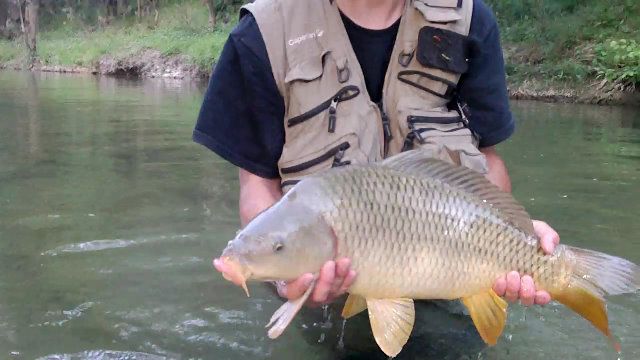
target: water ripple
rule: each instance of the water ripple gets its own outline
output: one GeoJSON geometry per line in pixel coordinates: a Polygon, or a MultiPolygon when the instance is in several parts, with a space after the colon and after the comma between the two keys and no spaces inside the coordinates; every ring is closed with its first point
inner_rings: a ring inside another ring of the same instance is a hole
{"type": "Polygon", "coordinates": [[[139,352],[123,351],[101,350],[89,350],[71,354],[53,354],[44,356],[36,359],[37,360],[82,360],[86,359],[99,360],[162,360],[167,359],[167,357],[145,353],[139,352]]]}
{"type": "Polygon", "coordinates": [[[217,323],[234,324],[238,325],[241,324],[248,324],[252,325],[257,324],[257,321],[249,319],[247,313],[245,312],[234,310],[226,310],[214,307],[208,307],[203,310],[212,313],[216,315],[218,319],[217,323]]]}
{"type": "Polygon", "coordinates": [[[49,320],[38,324],[35,326],[61,326],[66,323],[74,319],[80,318],[85,313],[97,303],[91,302],[87,302],[80,304],[71,310],[53,311],[49,311],[43,316],[52,320],[49,320]]]}
{"type": "Polygon", "coordinates": [[[51,250],[44,252],[43,255],[56,256],[62,253],[73,253],[82,252],[99,251],[109,249],[122,248],[137,244],[139,243],[133,240],[113,239],[109,239],[107,240],[95,240],[87,242],[70,244],[63,245],[51,250]]]}
{"type": "Polygon", "coordinates": [[[55,256],[65,253],[77,253],[98,251],[122,248],[160,241],[169,240],[194,239],[198,234],[177,234],[169,236],[165,235],[150,237],[145,237],[131,240],[123,239],[112,239],[94,240],[86,242],[66,244],[44,252],[40,255],[55,256]]]}

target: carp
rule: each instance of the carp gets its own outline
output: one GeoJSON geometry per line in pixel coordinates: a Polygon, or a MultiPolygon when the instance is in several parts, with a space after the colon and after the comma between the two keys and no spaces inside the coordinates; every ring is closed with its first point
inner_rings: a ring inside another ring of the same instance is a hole
{"type": "MultiPolygon", "coordinates": [[[[414,299],[460,299],[467,309],[482,339],[489,345],[495,345],[503,330],[507,317],[507,303],[491,289],[496,278],[512,270],[532,276],[538,288],[547,290],[554,299],[582,316],[606,336],[613,339],[609,326],[604,296],[633,292],[640,287],[640,268],[628,260],[594,251],[560,244],[552,255],[545,255],[540,248],[528,213],[511,195],[500,190],[480,174],[469,169],[431,158],[419,149],[405,152],[376,163],[334,168],[305,177],[271,207],[261,213],[237,234],[224,250],[220,259],[225,265],[224,277],[247,290],[246,281],[292,280],[305,273],[317,273],[326,261],[347,257],[358,275],[351,287],[342,314],[345,319],[367,309],[374,337],[381,350],[389,356],[396,356],[408,340],[414,324],[414,299]]],[[[269,337],[276,338],[284,331],[313,290],[314,281],[302,297],[284,304],[275,312],[267,326],[269,337]]]]}

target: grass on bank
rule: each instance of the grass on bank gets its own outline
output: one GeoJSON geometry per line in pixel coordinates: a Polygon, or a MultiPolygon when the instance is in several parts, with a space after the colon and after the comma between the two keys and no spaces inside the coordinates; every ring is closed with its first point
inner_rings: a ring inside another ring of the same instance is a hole
{"type": "MultiPolygon", "coordinates": [[[[102,56],[109,55],[116,59],[122,59],[149,49],[156,50],[165,55],[183,55],[188,57],[190,61],[203,69],[209,69],[220,52],[233,24],[220,24],[212,31],[208,26],[208,15],[206,7],[199,1],[191,1],[185,3],[168,5],[160,9],[157,24],[153,16],[143,18],[139,21],[134,17],[114,20],[111,24],[102,27],[88,26],[78,21],[61,22],[51,30],[43,29],[38,38],[38,55],[41,63],[47,65],[57,65],[91,67],[95,66],[102,56]]],[[[23,62],[26,58],[26,50],[21,38],[12,41],[0,40],[0,62],[23,62]]]]}
{"type": "Polygon", "coordinates": [[[512,82],[520,82],[531,78],[555,82],[581,83],[590,79],[603,79],[613,84],[631,88],[640,86],[640,0],[486,0],[493,8],[500,25],[506,55],[507,73],[512,82]]]}

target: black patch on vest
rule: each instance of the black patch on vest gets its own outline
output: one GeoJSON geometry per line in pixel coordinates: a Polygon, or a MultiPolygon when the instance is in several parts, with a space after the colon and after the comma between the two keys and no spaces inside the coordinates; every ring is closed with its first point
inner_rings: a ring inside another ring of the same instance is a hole
{"type": "Polygon", "coordinates": [[[448,30],[426,26],[419,31],[416,55],[418,62],[424,66],[431,67],[460,74],[465,73],[468,68],[468,64],[469,42],[466,36],[448,30]]]}

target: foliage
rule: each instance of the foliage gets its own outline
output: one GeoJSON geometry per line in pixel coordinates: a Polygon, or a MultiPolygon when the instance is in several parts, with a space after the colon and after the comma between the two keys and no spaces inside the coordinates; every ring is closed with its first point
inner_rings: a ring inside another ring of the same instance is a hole
{"type": "MultiPolygon", "coordinates": [[[[582,82],[597,74],[611,82],[622,81],[621,77],[633,79],[637,71],[628,68],[633,62],[629,59],[625,61],[615,61],[615,52],[624,52],[620,49],[616,50],[610,48],[610,39],[624,38],[630,41],[640,42],[640,1],[632,0],[485,0],[493,9],[498,19],[507,54],[506,58],[508,74],[520,80],[532,77],[549,81],[582,82]]],[[[619,53],[620,58],[625,54],[619,53]]]]}
{"type": "Polygon", "coordinates": [[[12,41],[0,39],[0,63],[5,63],[12,60],[19,58],[23,51],[20,45],[12,41]]]}
{"type": "Polygon", "coordinates": [[[596,46],[595,50],[596,56],[594,60],[594,67],[598,76],[602,77],[612,82],[632,86],[640,85],[640,43],[634,40],[621,39],[619,40],[612,40],[596,46]]]}

